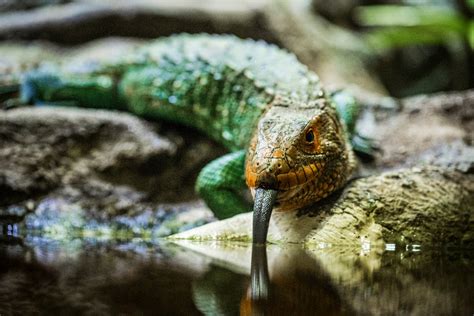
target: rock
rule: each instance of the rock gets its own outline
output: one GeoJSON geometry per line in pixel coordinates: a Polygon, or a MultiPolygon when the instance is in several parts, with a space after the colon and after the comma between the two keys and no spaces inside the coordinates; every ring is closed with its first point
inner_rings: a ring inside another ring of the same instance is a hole
{"type": "Polygon", "coordinates": [[[70,2],[70,0],[26,0],[22,1],[10,0],[3,0],[0,4],[0,12],[5,12],[22,10],[26,10],[44,6],[59,4],[63,3],[70,2]]]}
{"type": "MultiPolygon", "coordinates": [[[[424,245],[445,244],[467,247],[473,247],[474,217],[474,175],[464,176],[457,172],[447,172],[439,168],[427,167],[402,170],[397,172],[390,172],[353,181],[344,191],[339,199],[332,203],[316,205],[307,210],[296,212],[274,212],[270,224],[268,239],[274,243],[302,243],[324,247],[328,245],[338,245],[355,247],[384,245],[388,243],[401,244],[420,244],[424,245]]],[[[211,240],[229,240],[246,241],[251,240],[252,214],[246,213],[226,220],[210,224],[168,237],[172,239],[211,240]]]]}
{"type": "MultiPolygon", "coordinates": [[[[372,116],[373,127],[367,136],[378,139],[380,150],[373,162],[361,165],[360,174],[366,177],[352,181],[339,196],[335,195],[303,211],[273,214],[269,231],[269,241],[276,243],[304,243],[308,245],[342,245],[354,247],[383,245],[388,243],[403,244],[420,244],[424,245],[443,244],[466,247],[474,247],[474,148],[472,144],[474,91],[447,93],[403,99],[399,108],[370,106],[365,110],[367,115],[372,116]]],[[[213,240],[238,240],[247,241],[251,239],[252,215],[248,213],[224,221],[213,223],[170,237],[174,239],[213,240]]]]}
{"type": "Polygon", "coordinates": [[[131,2],[124,0],[107,1],[94,0],[90,1],[73,1],[65,4],[39,8],[27,11],[9,12],[0,15],[0,39],[20,39],[25,40],[44,39],[63,44],[74,44],[81,43],[102,37],[111,36],[154,38],[181,32],[197,33],[201,32],[216,33],[233,33],[242,37],[261,38],[272,41],[272,35],[260,25],[262,9],[270,1],[266,0],[217,1],[207,0],[197,2],[188,0],[169,0],[163,1],[143,0],[131,2]]]}
{"type": "Polygon", "coordinates": [[[474,89],[464,91],[439,93],[431,95],[421,95],[400,100],[400,110],[375,108],[369,109],[374,117],[374,128],[368,136],[376,139],[381,148],[381,153],[377,158],[376,165],[379,170],[390,168],[410,167],[422,164],[431,164],[467,172],[474,167],[473,148],[474,140],[474,89]]]}
{"type": "Polygon", "coordinates": [[[9,12],[0,15],[0,40],[45,40],[60,44],[75,45],[96,39],[113,36],[119,37],[155,38],[183,32],[192,33],[231,33],[243,38],[261,39],[281,46],[296,54],[298,58],[321,77],[326,84],[331,84],[338,88],[352,86],[356,83],[366,90],[379,94],[387,93],[372,69],[373,59],[367,46],[358,35],[338,27],[315,14],[311,8],[311,1],[301,0],[253,0],[227,1],[204,0],[199,2],[187,0],[169,0],[163,1],[143,0],[131,2],[124,0],[116,0],[112,3],[98,0],[90,0],[86,2],[77,1],[25,11],[9,12]]]}
{"type": "Polygon", "coordinates": [[[177,232],[182,225],[202,224],[213,219],[209,211],[201,212],[192,220],[187,216],[175,217],[181,212],[203,209],[194,192],[194,181],[200,169],[206,162],[219,154],[221,150],[204,137],[197,136],[186,140],[186,132],[175,128],[153,125],[129,114],[107,111],[52,107],[29,107],[0,112],[0,164],[4,167],[0,171],[0,220],[5,223],[19,222],[28,213],[34,213],[25,220],[29,229],[55,231],[60,225],[81,230],[113,229],[133,230],[137,233],[155,232],[165,220],[169,221],[168,228],[157,235],[177,232]],[[168,137],[158,135],[153,129],[161,129],[168,137]]]}

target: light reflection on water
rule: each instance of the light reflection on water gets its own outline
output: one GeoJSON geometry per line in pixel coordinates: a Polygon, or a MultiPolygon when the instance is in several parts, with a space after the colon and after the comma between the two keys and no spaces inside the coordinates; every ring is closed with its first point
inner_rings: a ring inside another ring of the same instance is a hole
{"type": "Polygon", "coordinates": [[[273,246],[252,248],[245,244],[187,244],[185,248],[175,244],[161,242],[102,240],[90,239],[55,240],[37,237],[3,239],[0,245],[0,315],[41,313],[50,315],[59,314],[75,315],[80,314],[177,315],[379,315],[471,315],[474,311],[472,296],[474,290],[473,251],[399,251],[358,251],[338,248],[320,249],[303,249],[297,246],[273,246]]]}

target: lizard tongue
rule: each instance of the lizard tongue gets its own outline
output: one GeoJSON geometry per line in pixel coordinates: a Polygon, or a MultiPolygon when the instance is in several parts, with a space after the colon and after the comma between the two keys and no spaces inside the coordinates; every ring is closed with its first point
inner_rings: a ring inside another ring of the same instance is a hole
{"type": "Polygon", "coordinates": [[[253,215],[253,243],[260,244],[264,244],[266,243],[268,228],[273,206],[275,202],[277,194],[277,190],[266,189],[260,188],[256,188],[255,193],[253,215]]]}

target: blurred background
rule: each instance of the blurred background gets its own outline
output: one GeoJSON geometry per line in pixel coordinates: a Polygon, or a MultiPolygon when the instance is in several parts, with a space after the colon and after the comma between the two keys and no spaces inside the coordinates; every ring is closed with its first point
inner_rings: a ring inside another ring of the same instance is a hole
{"type": "MultiPolygon", "coordinates": [[[[167,0],[163,1],[147,0],[132,1],[116,0],[1,0],[0,5],[0,40],[31,41],[42,40],[69,47],[105,37],[121,37],[147,39],[183,32],[233,33],[243,38],[249,37],[269,41],[293,51],[304,62],[319,74],[327,84],[343,85],[355,84],[367,90],[399,97],[445,90],[459,90],[473,87],[474,0],[408,0],[404,1],[346,0],[325,1],[319,0],[282,1],[278,0],[167,0]]],[[[4,50],[0,65],[5,70],[11,66],[12,53],[4,50]]]]}

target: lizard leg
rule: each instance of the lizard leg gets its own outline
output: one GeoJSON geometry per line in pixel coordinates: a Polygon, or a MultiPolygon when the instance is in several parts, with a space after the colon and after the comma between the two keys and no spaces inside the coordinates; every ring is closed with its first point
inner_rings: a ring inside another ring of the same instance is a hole
{"type": "Polygon", "coordinates": [[[347,128],[347,131],[351,138],[355,134],[355,130],[357,119],[361,111],[361,106],[352,95],[343,90],[339,90],[331,93],[331,97],[336,107],[337,112],[342,121],[344,122],[347,128]]]}
{"type": "Polygon", "coordinates": [[[211,162],[202,169],[198,177],[196,184],[196,190],[214,213],[217,218],[222,219],[230,217],[243,212],[251,211],[251,205],[243,199],[242,192],[244,188],[246,188],[244,172],[245,168],[245,150],[239,151],[227,154],[211,162]]]}
{"type": "Polygon", "coordinates": [[[356,153],[369,159],[373,157],[378,148],[373,139],[362,136],[357,132],[356,123],[362,108],[361,104],[350,94],[344,91],[340,90],[331,93],[331,97],[336,107],[336,109],[342,121],[345,123],[352,147],[356,153]]]}

